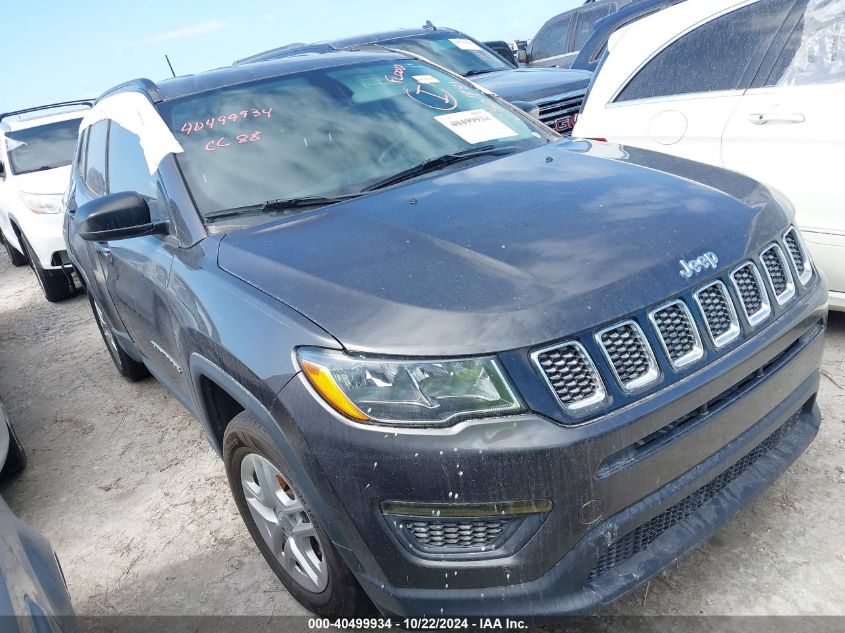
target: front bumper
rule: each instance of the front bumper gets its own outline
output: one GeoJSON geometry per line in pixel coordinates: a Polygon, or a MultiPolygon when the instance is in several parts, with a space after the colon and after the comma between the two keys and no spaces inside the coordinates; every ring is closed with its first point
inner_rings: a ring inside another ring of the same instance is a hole
{"type": "MultiPolygon", "coordinates": [[[[69,267],[69,263],[62,265],[62,253],[66,261],[63,227],[64,213],[50,214],[38,214],[27,211],[19,212],[15,217],[15,221],[35,253],[42,268],[46,270],[69,267]]],[[[23,252],[22,244],[19,251],[23,252]]]]}
{"type": "Polygon", "coordinates": [[[275,414],[289,440],[296,443],[301,461],[299,475],[318,498],[315,505],[332,539],[369,595],[383,612],[395,615],[510,616],[545,621],[594,611],[632,590],[703,540],[759,494],[799,456],[819,430],[820,414],[815,402],[823,344],[826,288],[821,284],[762,332],[683,380],[585,424],[567,427],[535,414],[465,422],[446,430],[396,429],[355,424],[335,414],[318,399],[300,374],[281,391],[275,414]],[[458,557],[415,552],[402,537],[402,526],[383,516],[384,501],[448,504],[494,503],[549,499],[553,505],[514,546],[458,557]],[[696,410],[700,416],[627,462],[612,461],[622,450],[696,410]]]}

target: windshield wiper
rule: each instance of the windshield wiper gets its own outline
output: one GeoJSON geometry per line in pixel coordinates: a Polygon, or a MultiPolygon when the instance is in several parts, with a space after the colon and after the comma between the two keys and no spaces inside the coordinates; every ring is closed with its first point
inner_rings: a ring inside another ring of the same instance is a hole
{"type": "Polygon", "coordinates": [[[491,69],[473,69],[463,73],[463,77],[468,77],[485,74],[492,72],[496,72],[504,69],[489,68],[491,69]]]}
{"type": "Polygon", "coordinates": [[[483,156],[505,155],[517,151],[517,147],[509,146],[500,147],[493,145],[469,149],[429,159],[415,166],[373,183],[362,189],[362,193],[379,189],[408,180],[421,175],[441,169],[449,165],[483,156]]]}
{"type": "Polygon", "coordinates": [[[36,168],[29,169],[25,171],[21,171],[17,173],[23,174],[39,172],[59,168],[65,165],[60,164],[58,165],[42,165],[36,168]]]}
{"type": "Polygon", "coordinates": [[[263,203],[207,213],[204,217],[208,221],[212,221],[259,214],[277,212],[314,207],[326,206],[359,197],[363,194],[348,194],[340,196],[310,196],[294,198],[269,200],[263,203]]]}

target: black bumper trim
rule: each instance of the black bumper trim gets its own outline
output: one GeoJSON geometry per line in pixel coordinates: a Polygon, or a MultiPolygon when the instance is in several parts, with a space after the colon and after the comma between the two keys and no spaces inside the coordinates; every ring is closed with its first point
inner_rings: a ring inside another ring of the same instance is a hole
{"type": "Polygon", "coordinates": [[[670,529],[709,502],[732,482],[740,476],[779,443],[784,433],[788,433],[791,426],[801,414],[797,413],[767,438],[738,461],[713,479],[682,500],[613,542],[601,556],[588,575],[591,581],[611,571],[645,549],[665,532],[670,529]]]}
{"type": "Polygon", "coordinates": [[[604,606],[633,591],[709,537],[740,511],[749,505],[799,457],[818,433],[821,417],[814,395],[818,385],[818,374],[814,374],[773,411],[706,460],[655,492],[597,526],[544,575],[531,581],[496,587],[457,589],[419,589],[390,586],[365,574],[357,578],[383,613],[397,616],[432,615],[471,617],[504,616],[523,618],[533,623],[556,622],[567,617],[593,614],[604,606]],[[585,578],[600,556],[619,534],[624,534],[673,505],[704,484],[729,468],[771,435],[773,428],[784,428],[775,444],[709,500],[663,533],[643,551],[618,565],[611,574],[603,575],[575,589],[572,582],[579,577],[585,578]]]}

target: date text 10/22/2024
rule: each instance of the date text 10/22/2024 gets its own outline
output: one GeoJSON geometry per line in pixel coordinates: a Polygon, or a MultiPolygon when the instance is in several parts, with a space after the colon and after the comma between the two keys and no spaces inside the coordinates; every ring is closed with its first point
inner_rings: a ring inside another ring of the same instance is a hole
{"type": "Polygon", "coordinates": [[[394,621],[392,618],[341,618],[337,619],[321,618],[309,618],[307,627],[311,630],[321,630],[338,629],[342,630],[353,629],[387,630],[397,628],[408,630],[478,630],[483,631],[494,630],[528,630],[528,625],[524,620],[499,617],[481,618],[413,617],[394,621]]]}

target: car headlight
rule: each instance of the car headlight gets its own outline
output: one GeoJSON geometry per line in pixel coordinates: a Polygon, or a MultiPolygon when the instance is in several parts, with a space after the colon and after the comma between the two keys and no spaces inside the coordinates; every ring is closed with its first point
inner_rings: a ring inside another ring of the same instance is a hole
{"type": "Polygon", "coordinates": [[[310,383],[321,396],[338,411],[355,420],[402,425],[442,425],[457,418],[491,416],[522,411],[523,407],[494,357],[446,360],[376,358],[348,355],[340,351],[301,347],[297,353],[299,362],[310,383]]]}
{"type": "Polygon", "coordinates": [[[23,202],[29,209],[35,213],[44,214],[50,214],[61,213],[63,210],[61,194],[41,194],[20,192],[20,195],[23,202]]]}

